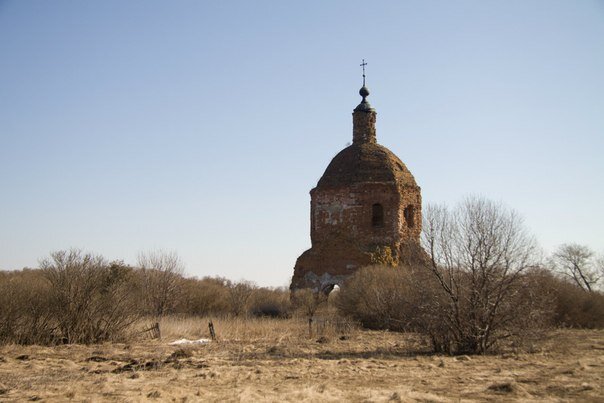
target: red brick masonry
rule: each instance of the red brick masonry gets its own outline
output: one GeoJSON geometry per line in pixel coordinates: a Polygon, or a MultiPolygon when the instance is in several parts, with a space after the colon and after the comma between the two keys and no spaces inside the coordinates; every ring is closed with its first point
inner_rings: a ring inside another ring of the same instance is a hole
{"type": "Polygon", "coordinates": [[[365,101],[353,112],[353,144],[334,157],[315,188],[311,190],[311,248],[303,253],[297,260],[290,288],[294,290],[302,288],[311,288],[317,291],[328,291],[335,285],[342,285],[343,281],[358,268],[370,264],[372,254],[378,248],[389,247],[397,258],[406,259],[407,255],[418,248],[421,229],[421,191],[412,174],[395,154],[376,142],[375,128],[376,112],[365,101]]]}

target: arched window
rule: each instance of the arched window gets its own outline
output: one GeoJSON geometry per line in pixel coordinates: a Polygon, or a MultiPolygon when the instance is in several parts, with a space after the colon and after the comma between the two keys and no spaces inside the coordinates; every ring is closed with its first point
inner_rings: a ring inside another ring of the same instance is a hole
{"type": "Polygon", "coordinates": [[[405,208],[404,213],[404,217],[408,228],[413,228],[414,226],[414,220],[415,216],[414,207],[413,205],[409,205],[405,208]]]}
{"type": "Polygon", "coordinates": [[[372,205],[372,226],[375,227],[383,227],[384,223],[384,220],[383,207],[381,204],[377,203],[372,205]]]}

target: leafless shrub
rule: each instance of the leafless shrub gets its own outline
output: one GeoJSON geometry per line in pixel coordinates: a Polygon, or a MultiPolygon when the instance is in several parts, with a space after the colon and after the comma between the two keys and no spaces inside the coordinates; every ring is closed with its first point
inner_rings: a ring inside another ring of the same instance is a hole
{"type": "Polygon", "coordinates": [[[21,271],[6,273],[0,273],[0,343],[39,344],[48,344],[52,338],[52,330],[55,322],[51,314],[49,294],[49,283],[41,276],[39,271],[27,269],[21,271]]]}
{"type": "Polygon", "coordinates": [[[191,278],[183,279],[181,289],[175,311],[180,314],[200,316],[221,315],[225,315],[231,311],[228,299],[227,279],[216,277],[206,277],[201,279],[191,278]]]}
{"type": "Polygon", "coordinates": [[[335,303],[340,312],[357,320],[365,327],[375,329],[408,330],[415,315],[415,308],[418,304],[416,289],[413,285],[411,271],[400,267],[382,266],[369,266],[359,270],[348,280],[340,291],[335,303]]]}
{"type": "Polygon", "coordinates": [[[146,307],[149,314],[160,317],[168,313],[173,312],[182,289],[182,282],[184,271],[184,265],[181,261],[176,252],[168,252],[159,250],[140,253],[138,259],[138,264],[141,270],[142,288],[146,307]]]}
{"type": "Polygon", "coordinates": [[[137,300],[133,298],[132,277],[132,269],[119,262],[108,263],[99,255],[85,254],[78,250],[53,252],[49,259],[42,260],[40,266],[43,275],[49,282],[51,315],[56,322],[55,335],[68,343],[94,343],[123,337],[126,330],[138,317],[137,300]]]}
{"type": "Polygon", "coordinates": [[[442,339],[435,339],[435,335],[440,335],[445,331],[441,308],[446,301],[445,295],[440,288],[435,278],[426,267],[418,265],[413,267],[407,266],[371,266],[360,269],[354,275],[349,278],[341,289],[336,300],[336,305],[340,313],[344,316],[359,322],[363,327],[374,329],[387,329],[396,331],[417,332],[429,335],[435,348],[442,345],[442,339]]]}
{"type": "Polygon", "coordinates": [[[294,309],[300,312],[305,316],[309,318],[313,317],[319,308],[325,304],[327,300],[327,295],[321,292],[315,292],[312,290],[307,288],[294,291],[291,296],[292,305],[294,309]]]}
{"type": "Polygon", "coordinates": [[[249,304],[252,315],[261,317],[263,316],[277,318],[286,318],[290,316],[291,304],[289,290],[282,288],[277,288],[273,289],[269,288],[258,288],[252,296],[249,304]]]}
{"type": "Polygon", "coordinates": [[[275,288],[257,287],[254,283],[246,281],[232,282],[224,278],[216,277],[205,277],[201,279],[187,278],[182,280],[182,291],[179,295],[175,310],[177,314],[203,316],[243,316],[250,314],[255,316],[288,317],[290,313],[289,291],[282,288],[275,288]]]}
{"type": "Polygon", "coordinates": [[[552,322],[555,326],[562,327],[585,328],[604,328],[604,294],[598,291],[588,292],[566,277],[554,276],[550,270],[543,268],[539,270],[535,270],[532,274],[536,279],[538,285],[537,289],[541,292],[551,296],[552,316],[552,322]]]}
{"type": "Polygon", "coordinates": [[[255,284],[249,281],[242,280],[238,282],[233,282],[227,281],[227,298],[232,315],[237,316],[247,313],[248,306],[249,302],[257,287],[255,284]]]}
{"type": "Polygon", "coordinates": [[[539,289],[527,285],[527,278],[524,274],[531,268],[536,266],[536,244],[533,238],[527,234],[517,213],[500,205],[481,198],[474,197],[468,199],[452,211],[442,206],[429,206],[425,209],[422,242],[430,256],[431,262],[429,269],[435,277],[446,296],[446,303],[441,308],[444,327],[441,332],[433,335],[443,350],[466,353],[485,353],[501,340],[517,336],[528,327],[537,322],[543,303],[535,304],[535,298],[540,298],[539,289]]]}

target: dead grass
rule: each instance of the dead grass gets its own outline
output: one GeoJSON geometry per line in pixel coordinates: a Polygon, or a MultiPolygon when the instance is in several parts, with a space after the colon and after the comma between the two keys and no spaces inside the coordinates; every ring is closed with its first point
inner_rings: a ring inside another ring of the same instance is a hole
{"type": "Polygon", "coordinates": [[[213,319],[219,340],[203,346],[169,346],[168,342],[180,338],[195,339],[208,336],[207,319],[166,318],[161,323],[163,340],[141,340],[131,344],[69,345],[52,347],[30,346],[5,346],[0,348],[0,401],[46,400],[51,401],[276,401],[413,401],[431,402],[462,401],[602,401],[604,397],[604,331],[558,330],[535,346],[533,354],[512,350],[499,355],[450,357],[425,354],[425,343],[417,336],[385,332],[363,331],[355,328],[344,334],[327,325],[324,334],[308,337],[307,322],[303,319],[278,320],[270,319],[213,319]]]}
{"type": "Polygon", "coordinates": [[[160,321],[160,327],[163,338],[170,339],[186,338],[191,339],[210,338],[208,323],[212,320],[218,340],[234,342],[241,341],[253,342],[261,340],[292,340],[297,339],[307,331],[303,321],[297,320],[279,320],[268,318],[250,318],[238,317],[216,318],[166,317],[160,321]]]}

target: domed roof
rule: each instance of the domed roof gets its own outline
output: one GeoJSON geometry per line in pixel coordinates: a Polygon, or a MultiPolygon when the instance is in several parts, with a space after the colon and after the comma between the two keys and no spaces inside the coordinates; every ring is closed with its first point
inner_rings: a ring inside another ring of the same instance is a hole
{"type": "Polygon", "coordinates": [[[417,186],[414,177],[398,157],[388,149],[376,143],[367,142],[354,144],[344,149],[333,158],[317,185],[318,189],[334,188],[369,182],[394,182],[404,185],[417,186]]]}

